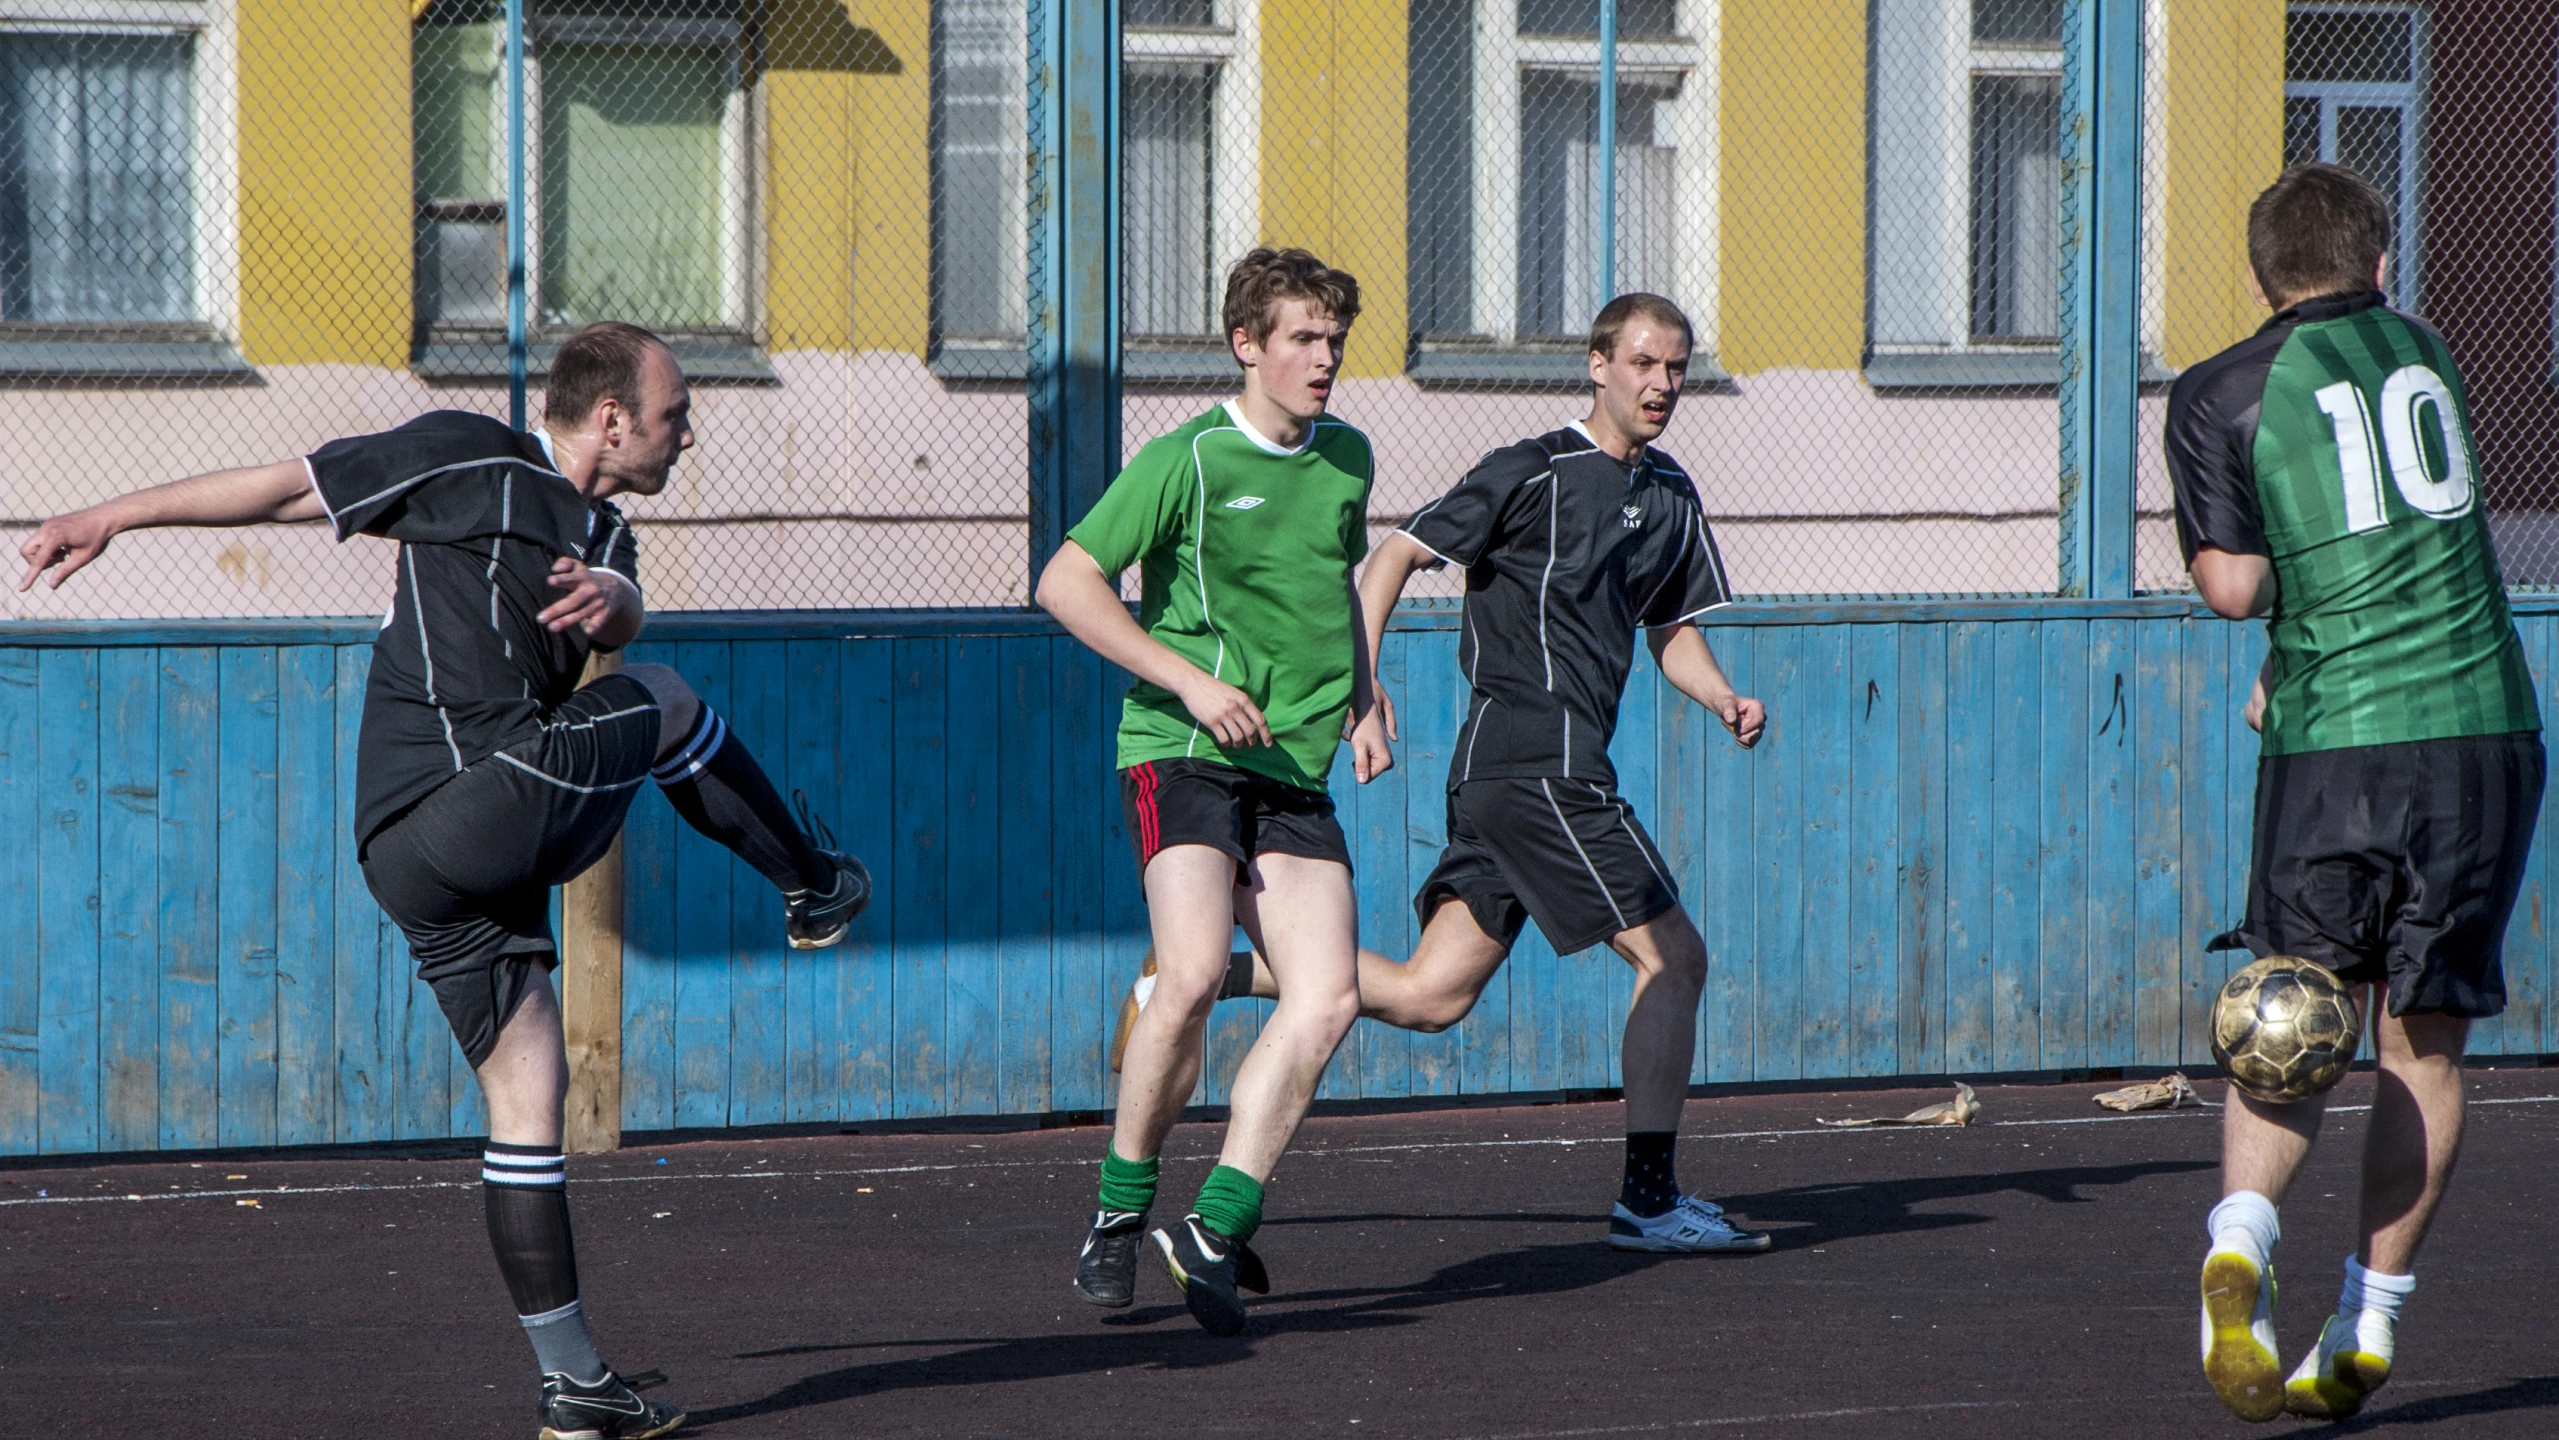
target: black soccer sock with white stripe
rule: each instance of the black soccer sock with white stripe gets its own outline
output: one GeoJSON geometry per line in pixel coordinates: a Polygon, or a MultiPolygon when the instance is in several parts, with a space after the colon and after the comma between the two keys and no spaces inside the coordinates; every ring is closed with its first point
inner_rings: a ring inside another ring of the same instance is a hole
{"type": "Polygon", "coordinates": [[[558,1146],[521,1145],[490,1141],[484,1152],[484,1193],[487,1229],[500,1268],[543,1373],[562,1373],[587,1384],[601,1379],[607,1368],[594,1348],[582,1311],[565,1189],[565,1158],[558,1146]]]}
{"type": "Polygon", "coordinates": [[[818,854],[757,762],[714,711],[704,705],[690,734],[651,772],[671,803],[693,828],[736,853],[787,894],[832,888],[837,881],[834,866],[818,854]]]}

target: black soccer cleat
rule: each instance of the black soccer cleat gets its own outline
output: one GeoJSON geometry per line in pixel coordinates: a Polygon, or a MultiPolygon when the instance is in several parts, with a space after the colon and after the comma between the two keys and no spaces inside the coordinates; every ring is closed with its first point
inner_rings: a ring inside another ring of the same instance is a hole
{"type": "Polygon", "coordinates": [[[1207,1228],[1194,1213],[1173,1230],[1157,1229],[1150,1236],[1193,1317],[1209,1333],[1226,1338],[1242,1333],[1246,1313],[1237,1285],[1238,1254],[1245,1247],[1207,1228]]]}
{"type": "Polygon", "coordinates": [[[1144,1236],[1144,1212],[1099,1210],[1079,1256],[1074,1286],[1080,1298],[1098,1307],[1122,1308],[1132,1304],[1137,1249],[1144,1236]]]}
{"type": "Polygon", "coordinates": [[[624,1378],[608,1370],[602,1380],[588,1386],[559,1373],[545,1374],[538,1416],[542,1424],[538,1440],[646,1440],[671,1434],[683,1425],[687,1415],[677,1408],[642,1398],[636,1391],[664,1383],[664,1376],[652,1370],[624,1378]]]}
{"type": "Polygon", "coordinates": [[[870,875],[859,860],[835,850],[831,830],[811,812],[805,792],[793,792],[803,831],[810,835],[814,848],[834,866],[834,886],[823,893],[812,890],[786,893],[786,932],[789,945],[794,949],[809,950],[827,948],[842,942],[851,922],[866,909],[874,893],[870,875]]]}

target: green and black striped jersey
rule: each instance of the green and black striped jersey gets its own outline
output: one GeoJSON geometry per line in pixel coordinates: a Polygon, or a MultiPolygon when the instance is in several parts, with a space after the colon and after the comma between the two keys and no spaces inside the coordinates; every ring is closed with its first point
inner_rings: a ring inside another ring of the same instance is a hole
{"type": "Polygon", "coordinates": [[[2372,292],[2311,300],[2278,313],[2256,336],[2184,372],[2172,390],[2166,425],[2166,452],[2175,489],[2179,537],[2189,566],[2200,548],[2270,557],[2279,589],[2270,624],[2271,666],[2261,745],[2267,755],[2540,729],[2539,713],[2480,502],[2480,482],[2461,381],[2442,337],[2372,292]]]}

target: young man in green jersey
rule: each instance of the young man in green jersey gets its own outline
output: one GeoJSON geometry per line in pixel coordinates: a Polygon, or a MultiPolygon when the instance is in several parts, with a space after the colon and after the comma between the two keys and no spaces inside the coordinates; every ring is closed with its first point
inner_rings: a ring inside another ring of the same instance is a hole
{"type": "MultiPolygon", "coordinates": [[[[1673,1151],[1688,1084],[1708,952],[1631,805],[1616,793],[1608,749],[1640,630],[1672,685],[1716,716],[1745,748],[1759,740],[1765,707],[1733,690],[1695,621],[1733,598],[1694,484],[1658,443],[1677,405],[1693,345],[1690,321],[1670,299],[1638,292],[1613,299],[1593,321],[1587,355],[1592,400],[1581,421],[1492,451],[1381,545],[1360,579],[1369,653],[1381,642],[1387,617],[1413,573],[1453,563],[1467,573],[1461,654],[1471,695],[1447,780],[1447,848],[1414,899],[1422,936],[1407,960],[1360,952],[1361,1013],[1384,1023],[1429,1033],[1460,1022],[1496,975],[1529,919],[1562,954],[1608,943],[1636,972],[1622,1043],[1626,1134],[1624,1178],[1605,1233],[1612,1248],[1659,1253],[1746,1254],[1768,1250],[1770,1236],[1736,1227],[1717,1204],[1679,1188],[1673,1151]]],[[[1288,991],[1270,964],[1242,951],[1232,958],[1226,993],[1279,999],[1288,991]]],[[[1143,975],[1120,1013],[1125,1034],[1153,1002],[1143,975]]],[[[1393,739],[1391,700],[1379,697],[1393,739]]]]}
{"type": "Polygon", "coordinates": [[[2462,1056],[2470,1021],[2503,1011],[2502,938],[2524,874],[2545,776],[2538,710],[2485,521],[2463,387],[2443,338],[2384,300],[2389,214],[2380,193],[2341,167],[2308,164],[2288,171],[2251,206],[2247,240],[2254,284],[2275,315],[2257,335],[2185,372],[2171,394],[2166,433],[2181,542],[2201,598],[2225,619],[2270,616],[2270,650],[2247,711],[2261,738],[2249,896],[2243,925],[2211,945],[2314,959],[2360,990],[2380,1069],[2364,1152],[2359,1250],[2345,1260],[2341,1305],[2288,1379],[2276,1359],[2271,1253],[2279,1234],[2276,1206],[2317,1136],[2325,1097],[2272,1105],[2231,1089],[2224,1115],[2223,1199],[2212,1212],[2203,1280],[2203,1367],[2220,1399],[2243,1418],[2352,1415],[2389,1375],[2399,1308],[2414,1288],[2413,1259],[2450,1176],[2463,1121],[2462,1056]]]}
{"type": "Polygon", "coordinates": [[[1240,923],[1290,986],[1234,1077],[1225,1145],[1187,1218],[1150,1236],[1194,1317],[1213,1334],[1235,1335],[1245,1320],[1237,1288],[1268,1288],[1248,1243],[1260,1222],[1264,1185],[1358,1009],[1355,914],[1348,846],[1325,788],[1332,757],[1353,717],[1356,767],[1363,778],[1384,766],[1383,726],[1372,710],[1354,565],[1366,554],[1366,503],[1374,466],[1366,436],[1325,414],[1359,296],[1355,280],[1300,249],[1248,253],[1228,275],[1222,319],[1244,378],[1241,394],[1142,448],[1042,572],[1037,599],[1078,639],[1134,675],[1117,739],[1124,808],[1150,911],[1157,999],[1126,1049],[1114,1136],[1103,1161],[1099,1209],[1079,1257],[1075,1286],[1086,1301],[1116,1308],[1132,1300],[1136,1251],[1156,1186],[1158,1150],[1201,1073],[1206,1020],[1217,997],[1235,927],[1240,923]],[[1141,567],[1142,605],[1134,621],[1118,596],[1117,577],[1132,564],[1141,567]]]}

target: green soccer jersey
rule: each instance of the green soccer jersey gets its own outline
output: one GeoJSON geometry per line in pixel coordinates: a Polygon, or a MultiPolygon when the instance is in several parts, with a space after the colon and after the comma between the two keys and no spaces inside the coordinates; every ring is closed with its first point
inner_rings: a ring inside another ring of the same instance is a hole
{"type": "Polygon", "coordinates": [[[2189,565],[2201,547],[2270,557],[2279,591],[2270,624],[2271,667],[2260,751],[2268,755],[2539,729],[2539,713],[2481,506],[2479,477],[2461,381],[2441,336],[2373,293],[2312,300],[2276,315],[2258,335],[2185,372],[2171,393],[2166,434],[2181,540],[2189,565]]]}
{"type": "Polygon", "coordinates": [[[1323,791],[1353,693],[1354,636],[1349,574],[1366,553],[1366,501],[1373,474],[1372,448],[1361,431],[1335,420],[1318,421],[1299,450],[1283,451],[1253,431],[1229,403],[1144,446],[1069,535],[1110,577],[1141,564],[1141,624],[1151,635],[1205,672],[1240,689],[1263,714],[1276,744],[1223,749],[1171,692],[1141,680],[1128,692],[1118,736],[1118,767],[1180,756],[1215,760],[1307,789],[1323,791]]]}

